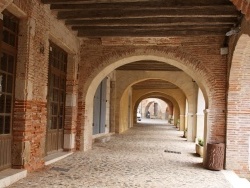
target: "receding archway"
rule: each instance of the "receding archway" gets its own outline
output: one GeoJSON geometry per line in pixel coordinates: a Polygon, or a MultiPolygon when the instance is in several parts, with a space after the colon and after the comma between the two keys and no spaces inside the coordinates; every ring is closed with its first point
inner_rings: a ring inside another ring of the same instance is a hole
{"type": "MultiPolygon", "coordinates": [[[[83,141],[85,150],[90,149],[92,145],[92,139],[90,135],[92,135],[91,128],[93,116],[90,112],[92,107],[93,95],[98,85],[103,78],[112,71],[118,67],[123,65],[134,61],[147,60],[152,60],[164,62],[175,66],[183,70],[193,77],[194,81],[195,79],[203,91],[206,101],[206,106],[208,106],[208,101],[211,100],[210,104],[216,104],[211,102],[214,99],[207,97],[210,96],[217,91],[213,89],[213,83],[215,79],[213,77],[213,73],[200,63],[197,59],[191,58],[189,54],[187,54],[181,58],[177,54],[181,52],[176,51],[172,52],[169,52],[157,50],[139,50],[130,53],[120,54],[114,54],[116,55],[103,62],[102,66],[97,67],[94,71],[85,75],[79,77],[79,81],[85,83],[84,85],[79,87],[80,91],[79,96],[79,100],[78,105],[79,109],[87,109],[84,111],[80,111],[78,115],[78,137],[82,137],[82,133],[84,133],[83,139],[78,139],[80,142],[83,141]],[[147,55],[151,53],[153,55],[147,55]]],[[[182,54],[186,54],[183,51],[182,54]]]]}
{"type": "MultiPolygon", "coordinates": [[[[133,107],[133,114],[135,114],[139,104],[142,100],[151,97],[159,98],[161,99],[167,103],[172,103],[174,108],[174,115],[175,119],[174,120],[174,124],[177,125],[178,118],[180,122],[181,127],[180,125],[181,130],[184,130],[184,122],[182,118],[181,120],[181,113],[184,114],[184,102],[178,99],[174,98],[174,96],[169,95],[165,93],[163,93],[159,91],[153,91],[155,92],[151,92],[145,93],[143,94],[138,96],[135,100],[133,107]]],[[[135,119],[135,115],[134,118],[134,122],[136,122],[135,119]]]]}

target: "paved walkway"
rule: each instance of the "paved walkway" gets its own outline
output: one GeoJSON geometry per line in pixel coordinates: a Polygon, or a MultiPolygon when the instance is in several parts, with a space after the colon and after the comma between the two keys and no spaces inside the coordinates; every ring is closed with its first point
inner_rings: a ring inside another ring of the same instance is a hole
{"type": "Polygon", "coordinates": [[[37,187],[52,187],[99,188],[177,188],[230,188],[231,186],[222,173],[218,171],[210,171],[203,168],[201,164],[202,159],[194,154],[195,150],[194,143],[187,142],[182,136],[182,132],[178,132],[172,125],[166,125],[166,121],[156,121],[161,124],[149,125],[142,122],[136,126],[122,134],[113,136],[109,142],[105,143],[95,143],[92,151],[84,152],[77,152],[70,156],[49,166],[44,169],[37,172],[30,173],[28,177],[10,186],[18,188],[37,187]],[[163,152],[166,150],[177,152],[175,153],[163,152]]]}

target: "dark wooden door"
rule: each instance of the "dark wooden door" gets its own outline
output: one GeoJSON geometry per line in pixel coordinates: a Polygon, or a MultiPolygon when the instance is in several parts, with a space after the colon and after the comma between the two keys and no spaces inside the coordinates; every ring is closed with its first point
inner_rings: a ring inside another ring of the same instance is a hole
{"type": "Polygon", "coordinates": [[[94,134],[99,134],[100,132],[100,114],[101,98],[101,84],[100,84],[97,89],[94,97],[94,103],[93,118],[93,134],[96,135],[94,134]]]}
{"type": "Polygon", "coordinates": [[[50,43],[49,66],[49,72],[48,95],[48,124],[47,131],[46,148],[47,154],[53,153],[63,149],[63,133],[65,114],[65,107],[66,85],[66,72],[67,58],[67,54],[62,49],[55,45],[56,44],[50,43]]]}
{"type": "Polygon", "coordinates": [[[106,122],[106,91],[107,79],[105,78],[100,84],[97,89],[94,98],[94,102],[93,119],[93,135],[103,133],[105,132],[106,122]]]}
{"type": "Polygon", "coordinates": [[[13,109],[14,93],[15,76],[16,58],[17,50],[18,28],[18,21],[16,17],[5,11],[3,14],[3,21],[0,20],[0,31],[1,35],[0,54],[0,110],[0,170],[5,169],[11,167],[11,156],[12,134],[13,109]]]}

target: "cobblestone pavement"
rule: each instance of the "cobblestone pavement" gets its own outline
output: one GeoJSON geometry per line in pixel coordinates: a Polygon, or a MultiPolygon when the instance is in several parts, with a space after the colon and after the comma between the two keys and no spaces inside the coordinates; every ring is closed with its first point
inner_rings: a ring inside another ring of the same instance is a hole
{"type": "Polygon", "coordinates": [[[37,172],[29,173],[28,177],[14,184],[10,187],[20,188],[35,187],[50,187],[93,188],[177,188],[230,188],[231,186],[227,181],[222,173],[218,171],[210,171],[202,168],[202,159],[194,155],[195,149],[194,143],[187,142],[182,136],[183,132],[176,131],[176,128],[171,125],[155,124],[156,125],[143,124],[143,120],[141,123],[122,134],[112,136],[110,141],[105,143],[94,143],[93,150],[86,152],[77,152],[70,156],[49,166],[44,169],[37,172]],[[175,152],[168,152],[164,152],[166,150],[175,152]]]}

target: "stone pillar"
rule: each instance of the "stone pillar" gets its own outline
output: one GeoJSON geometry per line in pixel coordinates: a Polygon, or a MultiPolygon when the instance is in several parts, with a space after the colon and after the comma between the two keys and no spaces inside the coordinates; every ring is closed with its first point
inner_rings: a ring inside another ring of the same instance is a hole
{"type": "Polygon", "coordinates": [[[204,112],[203,112],[205,108],[205,100],[202,92],[200,88],[199,87],[198,93],[197,104],[197,108],[196,119],[195,117],[196,121],[196,136],[197,140],[199,138],[203,139],[204,135],[204,112]]]}
{"type": "Polygon", "coordinates": [[[193,126],[194,120],[194,119],[193,115],[194,117],[193,113],[188,113],[187,116],[187,130],[188,128],[187,133],[187,141],[194,141],[193,134],[194,124],[193,126]]]}
{"type": "Polygon", "coordinates": [[[179,112],[178,114],[177,110],[174,110],[173,114],[174,114],[173,118],[174,116],[174,125],[177,126],[179,117],[179,112]]]}
{"type": "Polygon", "coordinates": [[[197,123],[196,130],[196,138],[200,138],[203,139],[204,135],[204,114],[198,113],[196,115],[195,114],[197,123]]]}
{"type": "Polygon", "coordinates": [[[180,131],[184,131],[185,129],[185,115],[182,115],[181,113],[180,118],[180,131]]]}
{"type": "Polygon", "coordinates": [[[210,129],[208,121],[209,111],[210,111],[209,109],[205,109],[204,112],[204,140],[203,155],[203,165],[206,165],[207,158],[206,160],[207,145],[209,136],[210,129]]]}

